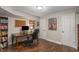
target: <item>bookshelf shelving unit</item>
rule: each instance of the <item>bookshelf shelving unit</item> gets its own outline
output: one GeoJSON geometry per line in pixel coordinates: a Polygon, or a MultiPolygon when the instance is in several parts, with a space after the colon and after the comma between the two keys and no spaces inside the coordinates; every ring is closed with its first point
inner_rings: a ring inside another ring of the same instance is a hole
{"type": "Polygon", "coordinates": [[[3,48],[8,47],[8,18],[6,17],[0,17],[0,47],[3,48]]]}

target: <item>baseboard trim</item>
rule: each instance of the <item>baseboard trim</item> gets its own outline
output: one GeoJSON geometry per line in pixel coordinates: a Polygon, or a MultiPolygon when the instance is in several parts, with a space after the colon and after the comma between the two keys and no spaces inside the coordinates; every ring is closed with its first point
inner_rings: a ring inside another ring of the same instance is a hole
{"type": "MultiPolygon", "coordinates": [[[[59,42],[53,40],[47,39],[43,39],[49,41],[49,42],[53,42],[57,44],[61,44],[60,45],[63,43],[59,42]]],[[[40,39],[42,39],[41,37],[40,39]]]]}

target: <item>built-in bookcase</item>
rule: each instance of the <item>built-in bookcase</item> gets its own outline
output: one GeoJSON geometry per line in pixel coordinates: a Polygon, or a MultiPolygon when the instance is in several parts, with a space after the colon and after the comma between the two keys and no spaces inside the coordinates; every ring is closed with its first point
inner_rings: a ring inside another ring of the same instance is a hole
{"type": "Polygon", "coordinates": [[[6,17],[0,17],[0,46],[1,48],[8,47],[8,18],[6,17]]]}

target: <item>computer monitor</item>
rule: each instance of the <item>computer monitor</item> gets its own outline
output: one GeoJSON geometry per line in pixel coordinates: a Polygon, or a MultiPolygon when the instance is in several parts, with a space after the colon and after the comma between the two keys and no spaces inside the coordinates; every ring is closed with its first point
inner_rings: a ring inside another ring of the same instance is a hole
{"type": "Polygon", "coordinates": [[[29,30],[29,26],[22,26],[22,30],[29,30]]]}

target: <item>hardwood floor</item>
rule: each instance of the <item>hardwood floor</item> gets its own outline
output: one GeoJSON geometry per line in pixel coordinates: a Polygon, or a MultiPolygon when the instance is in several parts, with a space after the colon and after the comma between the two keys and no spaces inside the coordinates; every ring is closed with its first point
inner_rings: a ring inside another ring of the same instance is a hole
{"type": "Polygon", "coordinates": [[[14,47],[10,46],[7,48],[2,49],[1,52],[76,52],[78,51],[73,48],[66,46],[61,45],[47,41],[43,39],[39,39],[39,44],[37,46],[30,48],[32,47],[26,47],[28,46],[24,47],[21,43],[19,46],[14,47]]]}

